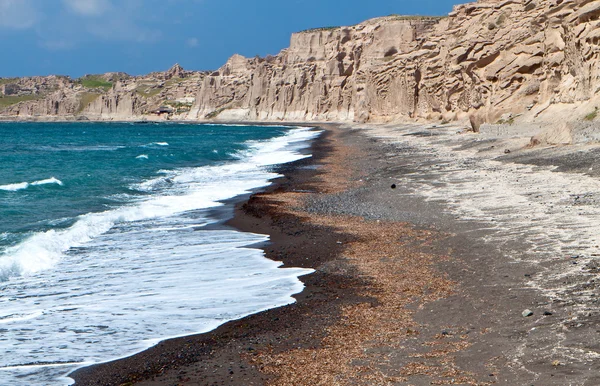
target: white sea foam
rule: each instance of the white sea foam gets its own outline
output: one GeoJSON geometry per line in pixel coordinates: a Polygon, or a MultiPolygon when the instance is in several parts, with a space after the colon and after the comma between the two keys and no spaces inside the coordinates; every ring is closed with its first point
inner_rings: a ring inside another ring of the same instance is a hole
{"type": "Polygon", "coordinates": [[[34,186],[44,185],[51,184],[56,184],[60,186],[64,186],[63,182],[58,179],[54,178],[56,177],[52,177],[47,179],[32,182],[31,185],[34,186]]]}
{"type": "Polygon", "coordinates": [[[0,314],[0,324],[2,324],[18,322],[26,321],[32,319],[37,318],[43,315],[43,312],[39,311],[38,311],[26,314],[10,314],[4,315],[0,314]]]}
{"type": "Polygon", "coordinates": [[[201,209],[220,205],[219,201],[268,184],[276,175],[268,166],[307,157],[293,150],[299,142],[314,138],[318,133],[300,128],[283,137],[254,144],[243,159],[225,165],[168,171],[154,181],[165,185],[154,190],[148,199],[108,211],[83,215],[69,228],[39,233],[0,254],[0,268],[4,276],[12,276],[11,281],[3,284],[0,299],[2,338],[0,349],[11,353],[0,357],[0,384],[19,386],[35,384],[65,385],[64,374],[84,364],[96,363],[122,357],[146,348],[165,338],[208,331],[229,320],[294,302],[292,296],[304,287],[297,277],[313,271],[305,269],[280,268],[281,263],[265,259],[263,251],[246,246],[269,240],[268,236],[225,230],[199,230],[210,221],[201,209]]]}
{"type": "Polygon", "coordinates": [[[0,190],[9,191],[17,191],[26,189],[32,186],[38,186],[42,185],[55,184],[60,186],[64,186],[63,182],[58,179],[52,177],[47,179],[31,182],[32,183],[27,182],[23,182],[3,185],[0,185],[0,190]]]}
{"type": "Polygon", "coordinates": [[[143,154],[139,155],[135,158],[138,159],[146,159],[150,158],[147,156],[149,155],[143,154]]]}
{"type": "Polygon", "coordinates": [[[152,147],[165,147],[169,146],[169,143],[167,142],[153,142],[140,146],[145,148],[152,147]]]}
{"type": "Polygon", "coordinates": [[[28,182],[20,182],[22,183],[17,183],[4,185],[0,185],[0,190],[9,191],[16,191],[26,189],[30,186],[28,182]]]}
{"type": "MultiPolygon", "coordinates": [[[[139,184],[134,188],[141,190],[153,191],[157,185],[163,187],[168,184],[167,194],[154,196],[147,200],[131,205],[108,211],[83,215],[69,228],[62,230],[51,230],[34,234],[18,245],[8,248],[0,258],[0,281],[16,274],[29,275],[52,268],[70,248],[80,247],[94,238],[107,232],[117,224],[170,216],[178,213],[221,205],[219,201],[249,192],[254,189],[269,184],[269,180],[276,178],[277,174],[267,171],[265,166],[287,163],[306,157],[296,151],[298,144],[316,137],[319,133],[307,128],[295,129],[283,136],[266,141],[252,143],[245,155],[237,162],[223,165],[183,169],[173,172],[166,178],[162,177],[139,184]]],[[[51,178],[30,184],[53,183],[62,184],[59,179],[51,178]]]]}

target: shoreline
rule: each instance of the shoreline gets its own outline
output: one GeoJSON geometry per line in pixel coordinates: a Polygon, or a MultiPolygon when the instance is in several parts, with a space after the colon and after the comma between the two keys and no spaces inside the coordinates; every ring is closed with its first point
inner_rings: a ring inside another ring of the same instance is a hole
{"type": "MultiPolygon", "coordinates": [[[[150,386],[198,384],[299,385],[362,384],[493,384],[594,385],[599,381],[600,367],[594,360],[594,333],[598,315],[592,299],[583,298],[578,291],[597,288],[586,272],[596,272],[592,255],[537,263],[539,252],[531,249],[537,227],[524,228],[519,215],[503,218],[503,208],[482,208],[483,217],[471,214],[469,205],[489,196],[478,184],[487,173],[493,181],[508,181],[505,190],[515,185],[515,198],[537,198],[527,193],[541,166],[556,165],[546,176],[552,182],[582,173],[599,176],[587,168],[586,155],[600,160],[600,151],[579,154],[580,148],[526,148],[526,140],[460,135],[452,127],[384,125],[366,127],[331,125],[313,145],[312,157],[284,167],[283,176],[266,189],[237,204],[234,219],[227,223],[240,229],[272,235],[270,244],[263,246],[267,257],[290,266],[314,268],[316,272],[300,279],[306,284],[296,303],[229,322],[208,333],[166,341],[130,358],[78,370],[74,376],[81,385],[111,385],[132,384],[150,386]],[[557,298],[549,297],[543,287],[545,276],[553,270],[564,273],[574,287],[557,298]],[[569,267],[584,269],[583,277],[569,267]],[[532,309],[532,317],[521,314],[532,309]],[[530,185],[517,185],[523,179],[530,185]]],[[[515,208],[527,207],[528,201],[514,203],[515,208]]],[[[570,229],[567,221],[562,229],[570,229]]]]}
{"type": "MultiPolygon", "coordinates": [[[[315,201],[361,187],[372,172],[369,157],[363,158],[361,153],[373,146],[373,140],[353,130],[342,130],[334,124],[312,146],[313,157],[286,165],[283,175],[264,191],[250,196],[248,200],[237,205],[234,218],[226,223],[240,230],[269,234],[272,242],[264,247],[267,258],[284,262],[284,266],[314,268],[316,273],[299,278],[305,285],[304,291],[294,296],[296,303],[254,314],[239,320],[229,322],[208,333],[170,339],[131,357],[80,369],[70,375],[80,385],[112,385],[131,384],[148,385],[195,384],[244,384],[305,385],[339,383],[340,379],[368,379],[376,384],[403,381],[422,365],[417,362],[406,363],[408,369],[399,369],[391,374],[383,374],[380,353],[374,358],[363,355],[363,350],[399,349],[396,343],[390,346],[387,340],[381,341],[380,330],[397,335],[398,341],[413,339],[420,334],[413,309],[445,297],[452,293],[453,283],[433,266],[439,256],[430,254],[429,243],[440,236],[428,229],[419,229],[393,219],[371,220],[359,215],[327,214],[327,210],[336,211],[339,203],[326,204],[326,211],[315,201]],[[348,360],[369,362],[358,369],[337,362],[349,354],[348,360]],[[344,320],[360,319],[349,328],[344,320]],[[404,308],[405,315],[399,318],[398,307],[404,308]],[[390,250],[389,239],[397,239],[393,246],[390,250]],[[373,317],[384,322],[380,327],[373,317]],[[314,360],[307,363],[306,354],[314,360]],[[369,261],[362,261],[366,252],[369,261]],[[416,255],[421,261],[412,260],[416,255]]],[[[460,381],[474,382],[470,373],[455,370],[450,355],[457,350],[449,350],[435,357],[436,371],[425,367],[424,374],[439,380],[445,380],[448,372],[454,372],[460,381]]],[[[468,345],[462,336],[453,345],[468,345]]]]}
{"type": "MultiPolygon", "coordinates": [[[[163,371],[165,367],[160,360],[159,372],[156,368],[156,358],[173,355],[177,358],[178,366],[189,362],[189,358],[181,360],[181,356],[178,351],[182,344],[186,346],[190,344],[189,340],[193,339],[195,344],[203,346],[199,353],[195,353],[191,364],[197,360],[196,355],[206,356],[206,346],[211,346],[225,337],[236,339],[237,330],[250,321],[256,329],[264,321],[281,319],[282,311],[312,297],[311,290],[307,284],[313,274],[298,277],[305,287],[301,293],[293,295],[296,303],[259,312],[239,319],[226,322],[215,329],[207,332],[164,339],[155,345],[135,354],[109,361],[80,368],[67,375],[76,381],[75,385],[104,385],[112,384],[119,385],[125,382],[134,382],[138,379],[143,379],[163,371]]],[[[293,179],[311,179],[317,172],[313,166],[317,159],[326,151],[328,130],[321,125],[315,125],[308,123],[281,124],[292,127],[311,127],[324,131],[307,150],[311,157],[278,166],[277,171],[282,176],[272,181],[271,185],[252,193],[228,200],[226,206],[232,206],[232,217],[212,226],[232,228],[244,232],[268,234],[271,240],[258,248],[265,250],[265,257],[275,261],[281,261],[283,267],[313,268],[302,256],[283,258],[278,251],[300,242],[290,243],[289,236],[267,223],[273,215],[269,213],[267,219],[257,219],[245,209],[249,202],[254,202],[258,196],[270,194],[292,184],[290,174],[294,174],[293,179]]],[[[337,238],[335,243],[331,241],[332,234],[328,234],[330,249],[336,249],[338,239],[344,239],[343,235],[337,238]]],[[[256,125],[255,123],[247,122],[242,124],[256,125]]],[[[271,126],[275,125],[270,123],[262,123],[271,126]]],[[[335,252],[327,251],[324,255],[335,252]]]]}

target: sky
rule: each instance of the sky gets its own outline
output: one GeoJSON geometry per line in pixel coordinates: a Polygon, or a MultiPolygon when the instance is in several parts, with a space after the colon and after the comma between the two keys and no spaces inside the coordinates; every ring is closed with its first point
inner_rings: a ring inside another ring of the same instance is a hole
{"type": "Polygon", "coordinates": [[[451,11],[453,5],[464,1],[456,0],[206,0],[0,0],[0,77],[28,76],[58,74],[76,78],[83,75],[119,71],[134,75],[140,75],[155,71],[163,71],[178,63],[188,70],[211,70],[219,68],[232,55],[236,53],[249,57],[275,54],[289,45],[290,35],[294,32],[317,27],[352,25],[371,18],[393,14],[414,15],[444,15],[451,11]]]}

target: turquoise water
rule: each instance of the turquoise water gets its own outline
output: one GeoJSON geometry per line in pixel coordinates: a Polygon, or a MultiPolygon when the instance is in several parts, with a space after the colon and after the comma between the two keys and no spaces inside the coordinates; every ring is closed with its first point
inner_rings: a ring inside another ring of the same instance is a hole
{"type": "Polygon", "coordinates": [[[297,276],[311,272],[303,269],[281,269],[278,263],[265,259],[262,251],[247,246],[268,240],[268,236],[205,226],[220,220],[208,214],[223,201],[267,185],[276,175],[274,167],[306,157],[305,150],[318,132],[304,128],[203,125],[191,124],[65,123],[0,123],[0,301],[0,348],[5,354],[0,359],[0,384],[23,385],[55,385],[69,384],[66,374],[78,367],[127,355],[156,343],[157,339],[210,330],[229,320],[292,302],[291,295],[303,289],[297,276]]]}
{"type": "MultiPolygon", "coordinates": [[[[285,134],[286,128],[270,128],[184,125],[126,124],[94,124],[0,123],[0,216],[3,220],[0,224],[0,233],[9,232],[18,241],[30,231],[37,231],[58,226],[69,226],[77,215],[104,210],[142,196],[148,193],[136,189],[135,184],[155,177],[160,170],[174,170],[180,168],[202,166],[218,162],[235,161],[244,147],[244,141],[265,139],[285,134]],[[28,187],[24,192],[22,184],[45,180],[54,177],[64,184],[48,184],[28,187]]],[[[11,244],[4,241],[1,245],[11,244]]]]}

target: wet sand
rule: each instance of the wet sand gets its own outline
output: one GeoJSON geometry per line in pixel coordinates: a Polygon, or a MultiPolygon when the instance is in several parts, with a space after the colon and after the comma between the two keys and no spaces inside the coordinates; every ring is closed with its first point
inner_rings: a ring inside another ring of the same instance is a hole
{"type": "MultiPolygon", "coordinates": [[[[283,168],[284,175],[269,189],[238,205],[230,225],[244,230],[271,235],[272,242],[264,248],[268,257],[290,266],[314,268],[316,273],[301,278],[307,288],[296,296],[297,303],[230,322],[209,333],[166,341],[133,357],[79,370],[73,376],[79,385],[426,385],[431,384],[600,385],[597,343],[593,249],[576,249],[578,234],[593,234],[595,223],[575,231],[570,219],[542,207],[536,209],[550,217],[536,220],[524,208],[541,204],[540,194],[550,203],[552,194],[532,193],[513,180],[526,181],[540,171],[531,165],[561,163],[564,168],[544,170],[544,180],[573,178],[577,182],[587,165],[581,156],[558,157],[561,149],[526,149],[526,140],[458,134],[455,127],[408,126],[374,127],[364,130],[331,126],[312,148],[313,157],[283,168]],[[548,227],[553,220],[560,220],[556,231],[548,227]],[[522,316],[525,309],[533,311],[533,316],[522,316]],[[556,276],[556,272],[568,272],[567,276],[556,276]]],[[[593,196],[581,194],[585,198],[593,220],[593,196]]],[[[594,176],[589,176],[581,191],[591,189],[594,176]]],[[[542,186],[541,182],[529,181],[527,186],[542,186]]]]}

